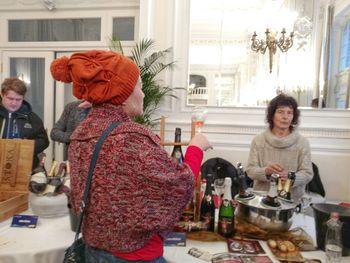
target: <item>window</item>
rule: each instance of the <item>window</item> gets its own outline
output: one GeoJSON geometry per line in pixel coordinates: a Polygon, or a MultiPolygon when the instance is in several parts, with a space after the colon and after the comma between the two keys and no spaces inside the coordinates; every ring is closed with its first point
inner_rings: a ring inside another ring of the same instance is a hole
{"type": "Polygon", "coordinates": [[[37,19],[9,20],[8,25],[8,30],[9,34],[8,36],[9,42],[31,42],[54,41],[101,41],[101,18],[77,18],[75,19],[37,19]]]}
{"type": "Polygon", "coordinates": [[[132,41],[134,40],[135,28],[135,18],[133,17],[115,17],[117,18],[113,18],[113,36],[117,37],[118,40],[123,41],[132,41]]]}
{"type": "Polygon", "coordinates": [[[348,21],[342,33],[341,53],[340,58],[340,71],[342,71],[349,67],[350,65],[350,21],[348,21]]]}
{"type": "Polygon", "coordinates": [[[235,87],[234,78],[234,74],[215,74],[214,77],[214,88],[216,105],[219,106],[229,106],[236,102],[235,99],[237,99],[236,96],[234,88],[235,87]]]}

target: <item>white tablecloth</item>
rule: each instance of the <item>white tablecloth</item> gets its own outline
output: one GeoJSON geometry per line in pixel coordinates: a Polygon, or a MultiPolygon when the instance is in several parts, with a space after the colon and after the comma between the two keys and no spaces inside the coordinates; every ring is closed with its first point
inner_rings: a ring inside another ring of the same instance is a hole
{"type": "MultiPolygon", "coordinates": [[[[67,215],[62,217],[52,218],[39,218],[38,223],[36,228],[22,228],[10,227],[11,219],[0,223],[0,263],[62,263],[63,259],[64,251],[73,241],[75,233],[70,229],[69,216],[67,215]]],[[[23,213],[27,215],[31,213],[23,213]]]]}
{"type": "MultiPolygon", "coordinates": [[[[65,248],[71,244],[74,238],[74,232],[70,230],[69,216],[65,216],[54,218],[39,218],[37,227],[32,229],[28,228],[20,228],[10,227],[11,219],[0,223],[0,263],[61,263],[62,261],[65,248]]],[[[190,248],[195,247],[213,253],[228,252],[226,242],[204,242],[187,240],[187,247],[164,247],[164,256],[169,263],[198,263],[203,261],[187,254],[190,248]]],[[[292,227],[299,226],[303,227],[312,237],[315,237],[314,219],[308,216],[299,214],[294,216],[294,223],[292,227]]],[[[313,251],[311,252],[302,252],[303,256],[307,258],[313,258],[320,259],[325,263],[325,255],[323,251],[313,251]]],[[[266,252],[274,262],[279,262],[271,255],[266,243],[261,241],[262,246],[266,252]]],[[[350,257],[342,258],[342,263],[350,262],[350,257]]]]}

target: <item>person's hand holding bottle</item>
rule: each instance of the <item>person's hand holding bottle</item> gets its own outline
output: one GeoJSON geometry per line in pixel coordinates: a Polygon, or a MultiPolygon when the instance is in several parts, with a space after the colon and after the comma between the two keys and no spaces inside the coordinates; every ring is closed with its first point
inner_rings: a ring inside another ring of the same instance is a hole
{"type": "Polygon", "coordinates": [[[286,170],[280,165],[276,163],[270,163],[265,169],[265,173],[267,176],[271,176],[273,174],[278,174],[282,181],[285,181],[288,177],[288,171],[286,170]]]}

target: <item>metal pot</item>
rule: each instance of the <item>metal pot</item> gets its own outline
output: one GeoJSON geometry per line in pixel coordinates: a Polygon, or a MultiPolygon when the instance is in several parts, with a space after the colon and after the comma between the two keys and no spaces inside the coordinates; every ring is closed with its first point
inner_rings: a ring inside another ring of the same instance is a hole
{"type": "Polygon", "coordinates": [[[245,220],[252,224],[256,225],[262,229],[269,231],[277,232],[287,231],[291,227],[293,214],[296,209],[297,204],[284,201],[279,199],[281,206],[277,208],[263,206],[261,202],[262,198],[266,195],[266,192],[254,192],[255,196],[253,199],[247,200],[243,200],[238,197],[238,195],[235,196],[235,200],[237,201],[237,206],[235,212],[235,216],[245,220]]]}

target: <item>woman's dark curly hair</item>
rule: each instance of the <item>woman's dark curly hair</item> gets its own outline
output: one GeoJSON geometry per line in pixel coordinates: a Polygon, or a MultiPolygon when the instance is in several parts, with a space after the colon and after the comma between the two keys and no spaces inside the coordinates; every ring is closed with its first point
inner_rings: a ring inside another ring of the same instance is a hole
{"type": "Polygon", "coordinates": [[[287,106],[293,109],[293,119],[291,123],[290,130],[292,131],[294,127],[294,126],[298,125],[299,121],[300,112],[298,108],[298,105],[296,101],[293,97],[283,94],[279,94],[279,95],[272,99],[269,104],[267,108],[266,115],[266,120],[271,130],[274,127],[273,120],[274,115],[277,109],[278,108],[282,106],[287,106]]]}

